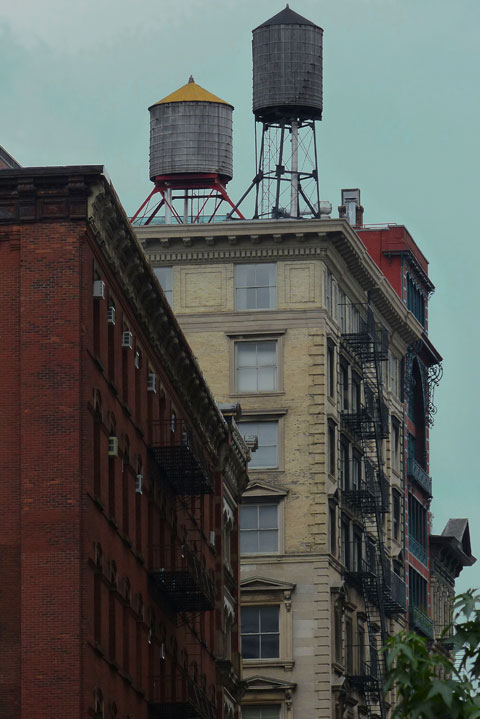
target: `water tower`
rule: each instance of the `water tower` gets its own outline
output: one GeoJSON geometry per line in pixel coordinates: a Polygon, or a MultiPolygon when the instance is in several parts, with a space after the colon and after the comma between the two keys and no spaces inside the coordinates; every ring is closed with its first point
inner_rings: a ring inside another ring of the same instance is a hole
{"type": "Polygon", "coordinates": [[[286,8],[253,30],[253,108],[256,124],[256,176],[238,206],[254,187],[256,194],[254,218],[320,217],[320,206],[315,122],[322,118],[322,28],[293,11],[287,3],[286,8]]]}
{"type": "Polygon", "coordinates": [[[150,178],[154,185],[153,190],[132,218],[132,224],[148,225],[156,218],[164,223],[210,222],[215,218],[222,203],[227,202],[240,219],[244,219],[241,213],[235,208],[226,191],[226,185],[233,175],[232,130],[232,106],[201,87],[190,77],[188,83],[150,107],[150,178]],[[158,213],[164,207],[164,216],[159,217],[158,213]]]}

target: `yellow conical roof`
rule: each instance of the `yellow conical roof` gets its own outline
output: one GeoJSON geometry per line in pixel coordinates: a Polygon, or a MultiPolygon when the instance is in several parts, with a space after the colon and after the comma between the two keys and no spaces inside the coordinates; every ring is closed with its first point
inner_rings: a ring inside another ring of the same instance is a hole
{"type": "Polygon", "coordinates": [[[187,83],[174,92],[154,104],[154,105],[177,102],[204,102],[219,103],[232,106],[230,104],[219,98],[203,88],[194,82],[193,76],[190,76],[188,83],[187,83]]]}

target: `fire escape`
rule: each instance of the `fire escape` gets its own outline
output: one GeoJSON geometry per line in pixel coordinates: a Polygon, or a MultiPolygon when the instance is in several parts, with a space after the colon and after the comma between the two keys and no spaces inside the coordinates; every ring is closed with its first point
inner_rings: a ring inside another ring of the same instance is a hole
{"type": "MultiPolygon", "coordinates": [[[[151,547],[149,574],[153,591],[176,613],[178,626],[190,626],[191,640],[200,656],[203,651],[201,640],[196,633],[195,625],[198,619],[198,613],[215,609],[215,587],[213,570],[207,568],[205,557],[208,553],[202,522],[201,499],[203,495],[212,494],[214,490],[212,471],[205,458],[205,450],[192,428],[186,421],[177,419],[173,415],[170,421],[159,421],[151,423],[151,434],[149,447],[151,479],[159,491],[175,496],[174,516],[166,516],[166,520],[175,530],[164,543],[151,547]],[[186,523],[178,529],[176,519],[180,515],[186,523]]],[[[215,719],[215,696],[209,698],[206,689],[196,677],[192,676],[189,668],[172,661],[168,675],[152,678],[152,693],[149,704],[149,719],[215,719]]]]}
{"type": "Polygon", "coordinates": [[[392,569],[383,541],[383,514],[389,511],[389,483],[384,473],[382,443],[389,435],[388,409],[383,399],[382,388],[381,363],[388,360],[388,335],[385,328],[377,328],[372,310],[369,306],[366,320],[360,317],[358,331],[342,335],[342,344],[361,373],[364,391],[364,402],[353,412],[343,412],[341,420],[343,430],[350,434],[362,448],[363,460],[363,472],[355,484],[342,492],[342,502],[361,520],[363,541],[346,572],[346,579],[360,590],[364,598],[368,635],[368,642],[354,648],[348,648],[354,655],[347,676],[350,686],[364,696],[369,719],[375,715],[387,719],[387,707],[383,691],[386,662],[385,654],[380,652],[388,636],[388,618],[405,612],[406,606],[405,583],[392,569]]]}

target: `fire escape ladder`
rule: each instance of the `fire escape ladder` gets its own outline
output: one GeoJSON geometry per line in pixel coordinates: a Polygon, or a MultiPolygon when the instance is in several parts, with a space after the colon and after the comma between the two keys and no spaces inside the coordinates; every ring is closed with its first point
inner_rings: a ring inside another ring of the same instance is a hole
{"type": "MultiPolygon", "coordinates": [[[[378,715],[381,719],[387,719],[387,708],[383,692],[384,679],[386,668],[386,656],[380,650],[388,637],[386,601],[389,597],[390,569],[383,540],[382,514],[388,510],[389,502],[388,484],[383,469],[382,441],[388,436],[388,411],[383,399],[382,389],[381,362],[388,359],[388,334],[383,327],[379,337],[372,310],[369,305],[366,320],[360,319],[358,332],[343,335],[342,340],[361,368],[364,390],[364,404],[355,418],[350,414],[343,418],[347,427],[360,441],[363,452],[365,474],[364,491],[360,492],[357,507],[360,511],[366,556],[360,574],[360,582],[364,599],[368,634],[368,659],[360,657],[358,674],[349,677],[350,683],[364,695],[368,719],[378,715]]],[[[349,496],[344,498],[351,504],[349,496]]]]}

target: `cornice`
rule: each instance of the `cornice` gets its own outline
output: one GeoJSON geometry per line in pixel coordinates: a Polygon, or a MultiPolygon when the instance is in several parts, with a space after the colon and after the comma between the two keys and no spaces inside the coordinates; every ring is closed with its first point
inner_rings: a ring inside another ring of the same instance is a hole
{"type": "Polygon", "coordinates": [[[99,246],[115,275],[117,280],[153,350],[157,355],[170,380],[175,387],[188,415],[202,432],[206,447],[213,456],[220,456],[223,470],[227,458],[231,474],[243,485],[245,470],[246,456],[241,469],[237,451],[233,453],[228,444],[228,427],[204,379],[203,375],[158,283],[145,258],[121,205],[103,175],[92,189],[89,206],[89,225],[99,246]]]}
{"type": "Polygon", "coordinates": [[[349,274],[395,332],[399,333],[405,342],[409,343],[421,337],[423,329],[398,296],[370,255],[362,240],[346,220],[308,220],[224,222],[211,225],[176,225],[134,228],[149,261],[153,263],[172,264],[192,264],[234,262],[245,260],[303,258],[324,259],[328,266],[337,267],[337,257],[341,258],[349,274]]]}

